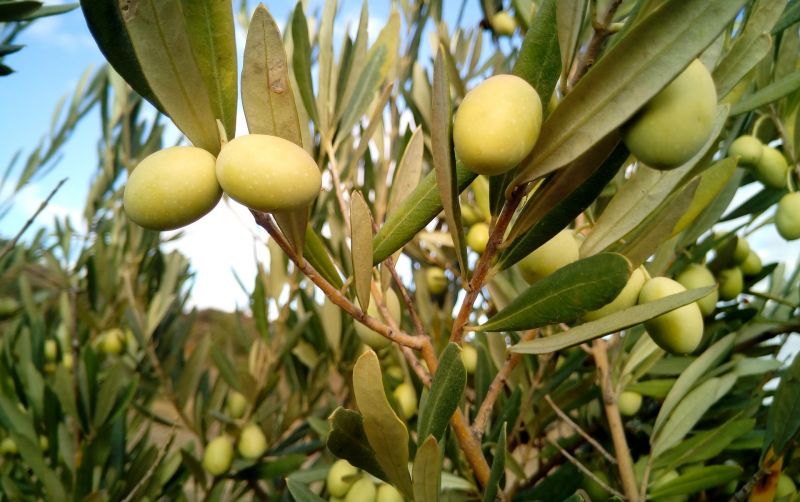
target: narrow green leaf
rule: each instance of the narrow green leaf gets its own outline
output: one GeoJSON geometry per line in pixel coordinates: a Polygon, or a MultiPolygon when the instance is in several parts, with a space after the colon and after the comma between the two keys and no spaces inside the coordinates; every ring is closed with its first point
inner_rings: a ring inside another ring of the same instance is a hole
{"type": "Polygon", "coordinates": [[[434,502],[438,502],[441,491],[442,458],[439,446],[436,440],[433,436],[428,436],[418,449],[414,460],[413,471],[413,486],[414,500],[419,501],[434,502]]]}
{"type": "Polygon", "coordinates": [[[800,88],[800,70],[796,70],[780,79],[760,89],[756,92],[744,98],[732,106],[731,115],[736,115],[747,112],[776,101],[800,88]]]}
{"type": "Polygon", "coordinates": [[[733,210],[724,215],[720,221],[730,221],[748,215],[761,213],[778,203],[785,193],[784,189],[776,189],[765,187],[733,210]]]}
{"type": "Polygon", "coordinates": [[[786,6],[786,8],[782,16],[773,28],[772,33],[777,34],[794,24],[800,21],[800,4],[796,3],[790,4],[786,6]]]}
{"type": "Polygon", "coordinates": [[[356,292],[362,310],[366,311],[370,302],[370,290],[372,279],[372,253],[372,217],[368,206],[360,192],[354,191],[351,195],[350,213],[352,250],[351,254],[352,258],[353,273],[356,292]]]}
{"type": "Polygon", "coordinates": [[[673,379],[653,379],[626,385],[625,390],[634,392],[661,400],[665,398],[674,384],[675,380],[673,379]]]}
{"type": "Polygon", "coordinates": [[[529,82],[536,90],[542,100],[542,104],[546,108],[561,72],[562,62],[559,45],[559,36],[557,28],[557,10],[562,6],[558,6],[556,0],[545,0],[537,3],[537,14],[532,26],[526,33],[516,62],[514,66],[513,73],[529,82]]]}
{"type": "Polygon", "coordinates": [[[191,355],[182,369],[176,389],[176,394],[179,405],[183,408],[188,401],[194,397],[198,385],[203,372],[207,368],[208,362],[208,354],[211,344],[211,339],[209,334],[205,334],[196,345],[191,355]]]}
{"type": "MultiPolygon", "coordinates": [[[[490,318],[486,323],[475,329],[483,331],[525,330],[565,322],[573,322],[587,312],[599,308],[613,300],[625,285],[631,272],[629,262],[621,255],[610,253],[604,253],[575,262],[536,282],[522,293],[505,308],[490,318]]],[[[559,335],[546,338],[551,339],[563,336],[559,335]]]]}
{"type": "Polygon", "coordinates": [[[400,206],[420,183],[424,150],[424,135],[421,127],[417,127],[410,139],[405,149],[397,168],[397,173],[394,178],[387,206],[387,215],[392,215],[396,209],[400,206]]]}
{"type": "Polygon", "coordinates": [[[599,337],[631,327],[702,298],[712,291],[715,287],[710,286],[705,288],[695,289],[666,297],[656,301],[628,308],[592,322],[586,323],[554,336],[539,338],[530,341],[518,343],[509,349],[513,352],[532,354],[540,354],[549,353],[579,345],[599,337]]]}
{"type": "Polygon", "coordinates": [[[388,401],[384,392],[382,376],[377,356],[374,351],[368,350],[359,357],[353,369],[353,388],[357,404],[363,417],[364,430],[370,445],[375,452],[375,457],[392,484],[397,487],[407,498],[413,498],[413,490],[408,468],[409,455],[408,446],[408,432],[402,420],[395,414],[388,401]]]}
{"type": "Polygon", "coordinates": [[[790,445],[800,430],[800,400],[798,396],[800,392],[800,357],[795,356],[791,365],[782,376],[769,410],[766,429],[767,433],[763,448],[764,453],[772,445],[776,455],[782,454],[786,447],[790,445]]]}
{"type": "Polygon", "coordinates": [[[304,256],[309,262],[324,278],[338,289],[343,286],[343,281],[339,272],[332,260],[320,236],[309,226],[306,229],[305,239],[304,256]]]}
{"type": "Polygon", "coordinates": [[[556,10],[556,14],[558,38],[562,64],[561,79],[567,79],[572,62],[576,51],[578,39],[583,27],[583,20],[587,2],[584,0],[563,0],[557,3],[556,10]]]}
{"type": "Polygon", "coordinates": [[[495,450],[494,457],[491,468],[489,480],[486,486],[482,500],[484,502],[491,502],[495,501],[500,489],[499,485],[505,472],[505,465],[507,446],[507,425],[505,422],[502,426],[495,450]]]}
{"type": "Polygon", "coordinates": [[[92,421],[92,425],[95,430],[100,429],[105,423],[112,410],[115,401],[122,387],[127,385],[128,380],[125,374],[125,368],[118,363],[110,369],[107,376],[99,386],[97,401],[94,408],[94,415],[92,421]]]}
{"type": "Polygon", "coordinates": [[[743,471],[742,467],[734,465],[716,465],[712,466],[705,466],[682,475],[652,490],[649,495],[648,499],[656,500],[666,497],[673,497],[693,494],[711,488],[723,485],[739,478],[743,471]]]}
{"type": "Polygon", "coordinates": [[[682,231],[698,218],[698,217],[717,197],[724,188],[735,172],[737,165],[737,159],[732,157],[727,157],[718,161],[703,172],[700,176],[700,183],[696,190],[691,204],[687,210],[674,226],[672,233],[676,235],[682,231]]]}
{"type": "Polygon", "coordinates": [[[738,420],[730,420],[718,427],[713,429],[699,432],[664,453],[654,460],[652,468],[670,470],[688,464],[706,461],[715,457],[724,451],[733,441],[754,429],[755,425],[755,419],[740,419],[738,420]]]}
{"type": "Polygon", "coordinates": [[[310,44],[307,21],[303,9],[303,3],[298,1],[292,17],[292,38],[293,44],[292,61],[294,74],[304,106],[315,123],[319,123],[318,115],[314,96],[311,73],[312,50],[310,44]]]}
{"type": "Polygon", "coordinates": [[[701,378],[705,374],[712,368],[732,349],[736,339],[736,333],[732,333],[721,339],[707,349],[698,357],[681,373],[661,407],[653,427],[653,435],[658,433],[675,408],[701,378]]]}
{"type": "Polygon", "coordinates": [[[448,423],[456,410],[465,390],[467,377],[466,370],[460,357],[461,349],[457,344],[451,342],[446,346],[441,355],[439,366],[433,378],[430,392],[420,411],[417,428],[419,438],[426,438],[431,434],[437,441],[442,439],[448,423]]]}
{"type": "Polygon", "coordinates": [[[536,147],[522,167],[512,186],[525,183],[545,175],[568,164],[613,130],[620,126],[685,68],[706,46],[710,44],[739,11],[743,0],[670,0],[664,2],[646,18],[639,22],[606,54],[593,67],[576,85],[544,123],[536,147]]]}
{"type": "Polygon", "coordinates": [[[297,480],[290,477],[286,479],[287,487],[293,498],[297,502],[325,502],[325,500],[310,490],[306,484],[304,484],[297,480]]]}
{"type": "Polygon", "coordinates": [[[150,87],[174,123],[189,139],[193,144],[215,155],[220,151],[220,142],[216,119],[203,78],[192,51],[180,3],[176,1],[130,0],[121,0],[122,16],[138,61],[150,87]]]}
{"type": "Polygon", "coordinates": [[[333,37],[337,0],[325,1],[322,15],[319,34],[318,73],[319,85],[318,89],[317,108],[320,120],[319,126],[322,134],[328,137],[332,136],[329,131],[332,124],[333,108],[336,104],[336,92],[331,88],[335,80],[332,76],[333,70],[333,37]]]}
{"type": "Polygon", "coordinates": [[[12,22],[22,20],[27,15],[37,10],[42,6],[42,2],[30,0],[18,0],[16,1],[10,1],[0,2],[0,22],[12,22]]]}
{"type": "Polygon", "coordinates": [[[389,478],[384,472],[377,460],[375,452],[369,444],[364,428],[362,415],[357,412],[339,407],[329,416],[330,431],[327,438],[327,448],[335,455],[348,461],[354,466],[364,470],[376,477],[388,482],[389,478]]]}
{"type": "Polygon", "coordinates": [[[445,50],[440,44],[434,64],[432,95],[432,109],[431,142],[433,161],[438,189],[442,201],[448,228],[453,241],[455,252],[458,260],[461,277],[465,284],[468,280],[468,266],[459,200],[459,193],[453,159],[452,134],[452,114],[449,81],[445,67],[444,54],[445,50]]]}
{"type": "Polygon", "coordinates": [[[64,487],[55,472],[48,467],[42,454],[38,439],[32,440],[25,435],[20,434],[14,431],[9,431],[18,448],[19,453],[27,467],[41,480],[47,494],[47,501],[59,502],[68,500],[64,487]]]}
{"type": "Polygon", "coordinates": [[[39,18],[63,14],[71,11],[78,7],[79,4],[75,3],[70,3],[68,4],[64,4],[44,5],[34,11],[23,16],[22,20],[29,21],[39,18]]]}
{"type": "MultiPolygon", "coordinates": [[[[360,79],[367,57],[367,45],[369,41],[369,15],[368,2],[363,0],[355,40],[350,46],[348,51],[342,50],[336,94],[337,94],[336,105],[339,118],[344,111],[338,108],[351,100],[354,90],[360,79]]],[[[350,36],[345,36],[345,45],[350,44],[350,36]]]]}

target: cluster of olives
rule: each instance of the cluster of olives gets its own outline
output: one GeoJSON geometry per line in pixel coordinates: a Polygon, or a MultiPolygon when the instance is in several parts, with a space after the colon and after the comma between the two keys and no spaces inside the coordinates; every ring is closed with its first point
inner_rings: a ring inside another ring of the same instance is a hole
{"type": "Polygon", "coordinates": [[[391,485],[376,480],[352,465],[343,458],[333,463],[326,478],[326,485],[330,502],[402,502],[404,499],[401,493],[391,485]]]}
{"type": "Polygon", "coordinates": [[[236,138],[224,145],[216,158],[205,150],[191,146],[178,146],[164,149],[150,155],[141,161],[130,175],[124,193],[124,209],[130,219],[141,226],[156,230],[166,230],[179,228],[195,221],[209,212],[217,205],[223,192],[250,209],[267,212],[282,212],[295,210],[309,205],[318,194],[321,187],[321,174],[315,162],[307,152],[295,144],[282,138],[268,135],[252,134],[236,138]]]}
{"type": "MultiPolygon", "coordinates": [[[[203,467],[211,474],[215,476],[221,476],[229,471],[234,457],[233,441],[228,435],[220,435],[211,440],[206,446],[202,462],[203,467]]],[[[266,438],[260,426],[254,423],[247,423],[240,429],[236,443],[236,448],[242,459],[255,460],[263,456],[268,447],[266,438]]],[[[242,419],[245,415],[248,403],[244,395],[235,391],[230,393],[226,401],[225,411],[229,418],[236,420],[242,419]]]]}

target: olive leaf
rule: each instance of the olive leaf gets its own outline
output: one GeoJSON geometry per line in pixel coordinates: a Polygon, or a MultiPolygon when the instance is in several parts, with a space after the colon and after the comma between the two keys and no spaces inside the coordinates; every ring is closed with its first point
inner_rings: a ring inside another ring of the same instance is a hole
{"type": "Polygon", "coordinates": [[[317,109],[319,116],[319,127],[322,134],[327,137],[331,137],[330,130],[332,123],[333,108],[335,104],[335,90],[331,87],[335,83],[333,57],[333,37],[337,0],[325,1],[322,16],[319,34],[318,71],[318,83],[317,109]]]}
{"type": "Polygon", "coordinates": [[[419,412],[419,417],[417,425],[418,437],[425,438],[431,436],[438,440],[442,440],[448,423],[456,410],[465,390],[467,377],[466,370],[461,359],[461,348],[453,342],[447,344],[440,357],[440,363],[433,378],[430,391],[427,398],[423,403],[419,412]]]}
{"type": "Polygon", "coordinates": [[[743,472],[742,466],[734,465],[715,465],[711,466],[703,466],[695,470],[680,475],[676,478],[656,487],[652,488],[647,497],[656,500],[671,497],[678,497],[690,494],[694,494],[714,487],[724,485],[739,478],[743,472]]]}
{"type": "Polygon", "coordinates": [[[497,445],[495,450],[488,483],[482,499],[483,502],[491,502],[495,501],[500,488],[499,484],[505,473],[505,469],[507,449],[507,423],[504,422],[501,427],[500,434],[497,441],[497,445]]]}
{"type": "Polygon", "coordinates": [[[387,206],[387,215],[391,215],[409,195],[420,182],[422,168],[424,149],[424,135],[421,127],[417,127],[408,142],[398,165],[387,206]]]}
{"type": "Polygon", "coordinates": [[[372,279],[372,218],[367,204],[360,192],[354,191],[351,196],[350,215],[351,226],[352,258],[354,280],[357,297],[363,311],[367,311],[370,301],[370,290],[372,279]]]}
{"type": "Polygon", "coordinates": [[[561,0],[556,5],[556,22],[560,52],[561,52],[562,71],[560,77],[561,81],[566,81],[577,47],[578,40],[583,27],[583,23],[587,2],[584,0],[561,0]]]}
{"type": "Polygon", "coordinates": [[[777,100],[797,90],[800,86],[800,70],[797,70],[773,82],[750,95],[746,96],[732,106],[731,115],[738,115],[753,110],[777,100]]]}
{"type": "Polygon", "coordinates": [[[419,501],[423,501],[438,502],[441,492],[442,465],[442,455],[437,440],[432,436],[428,436],[418,449],[414,460],[413,469],[413,484],[414,500],[419,501]]]}
{"type": "Polygon", "coordinates": [[[346,460],[355,466],[385,481],[389,481],[388,477],[384,472],[376,458],[375,452],[369,444],[364,428],[362,415],[355,411],[339,407],[329,416],[330,431],[328,435],[326,445],[328,449],[338,457],[346,460]]]}
{"type": "Polygon", "coordinates": [[[787,371],[783,374],[767,417],[766,435],[762,449],[762,455],[771,447],[777,454],[781,454],[793,441],[797,436],[800,429],[800,402],[797,398],[800,387],[800,357],[795,355],[794,359],[787,371]]]}
{"type": "Polygon", "coordinates": [[[307,21],[303,9],[303,3],[298,1],[292,17],[292,40],[293,44],[292,61],[294,74],[303,103],[311,118],[315,123],[319,123],[311,76],[311,58],[312,50],[310,45],[307,21]]]}

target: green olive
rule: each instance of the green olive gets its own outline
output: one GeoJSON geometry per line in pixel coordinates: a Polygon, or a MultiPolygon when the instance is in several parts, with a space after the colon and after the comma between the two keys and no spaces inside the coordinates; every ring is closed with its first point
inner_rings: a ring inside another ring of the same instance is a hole
{"type": "Polygon", "coordinates": [[[750,135],[742,135],[731,143],[728,153],[729,156],[739,156],[739,165],[749,166],[753,166],[757,165],[762,156],[763,146],[762,142],[754,136],[750,135]]]}
{"type": "Polygon", "coordinates": [[[288,140],[275,136],[251,134],[233,139],[223,147],[216,161],[216,176],[225,193],[238,202],[254,210],[269,212],[281,212],[299,209],[307,206],[318,196],[321,186],[321,173],[315,161],[304,149],[288,140]]]}
{"type": "MultiPolygon", "coordinates": [[[[652,340],[663,349],[673,354],[685,354],[694,351],[701,341],[704,327],[702,314],[697,303],[691,303],[647,321],[643,324],[652,340]]],[[[647,281],[642,288],[639,297],[639,304],[644,304],[686,291],[682,284],[665,277],[656,277],[647,281]]]]}
{"type": "Polygon", "coordinates": [[[479,254],[481,254],[485,251],[489,238],[489,225],[483,222],[479,222],[471,226],[466,236],[467,244],[469,247],[479,254]]]}
{"type": "Polygon", "coordinates": [[[433,295],[440,295],[446,291],[449,282],[443,270],[438,267],[429,267],[426,271],[426,281],[429,292],[433,295]]]}
{"type": "Polygon", "coordinates": [[[785,498],[792,502],[797,494],[797,489],[793,480],[783,472],[779,476],[775,493],[775,501],[785,498]]]}
{"type": "Polygon", "coordinates": [[[359,471],[356,467],[352,466],[349,462],[343,459],[338,459],[331,467],[328,472],[326,480],[326,486],[329,494],[334,497],[344,497],[354,482],[359,471]]]}
{"type": "Polygon", "coordinates": [[[143,227],[155,230],[167,230],[179,228],[194,222],[212,210],[220,200],[222,192],[216,178],[214,157],[204,149],[188,146],[177,146],[158,151],[148,156],[139,163],[130,175],[124,191],[123,203],[125,212],[133,222],[143,227]]]}
{"type": "Polygon", "coordinates": [[[371,480],[367,478],[361,478],[352,485],[345,498],[345,502],[374,502],[377,494],[375,486],[371,480]]]}
{"type": "Polygon", "coordinates": [[[557,270],[579,259],[579,245],[570,229],[565,229],[527,256],[518,262],[518,267],[524,278],[528,283],[532,283],[551,274],[557,270]]]}
{"type": "MultiPolygon", "coordinates": [[[[655,490],[664,486],[671,481],[678,478],[681,475],[674,469],[657,477],[652,485],[652,489],[655,490]]],[[[677,495],[673,496],[661,497],[653,500],[657,502],[684,502],[688,500],[688,496],[684,495],[677,495]]]]}
{"type": "MultiPolygon", "coordinates": [[[[386,347],[392,342],[387,338],[357,321],[355,327],[356,333],[364,343],[376,350],[386,347]]],[[[393,320],[399,324],[401,317],[401,306],[398,297],[392,289],[388,289],[384,295],[386,306],[393,320]]],[[[382,315],[374,299],[371,300],[368,309],[368,315],[385,322],[386,321],[382,315]]]]}
{"type": "Polygon", "coordinates": [[[5,437],[0,443],[0,454],[7,455],[12,456],[10,455],[15,455],[19,452],[16,444],[14,440],[9,437],[5,437]]]}
{"type": "Polygon", "coordinates": [[[747,258],[750,252],[750,248],[748,243],[745,239],[741,237],[737,237],[736,245],[734,253],[734,261],[737,265],[743,263],[747,258]]]}
{"type": "Polygon", "coordinates": [[[773,188],[780,189],[786,187],[786,179],[788,168],[788,164],[783,154],[778,150],[768,146],[764,146],[761,158],[754,168],[754,176],[766,186],[773,188]]]}
{"type": "Polygon", "coordinates": [[[206,446],[203,458],[202,465],[208,472],[214,476],[219,476],[225,474],[229,469],[231,465],[233,457],[233,446],[230,440],[224,436],[218,436],[209,442],[206,446]]]}
{"type": "Polygon", "coordinates": [[[468,374],[473,374],[477,367],[478,354],[477,350],[474,346],[470,344],[464,343],[460,354],[462,362],[468,374]]]}
{"type": "Polygon", "coordinates": [[[261,428],[255,424],[247,424],[241,431],[237,444],[237,448],[241,456],[248,459],[256,459],[261,457],[267,450],[267,440],[261,428]]]}
{"type": "Polygon", "coordinates": [[[619,395],[617,404],[620,412],[623,416],[632,416],[636,414],[641,407],[643,399],[641,394],[631,391],[624,391],[619,395]]]}
{"type": "MultiPolygon", "coordinates": [[[[690,264],[674,279],[687,289],[696,289],[716,285],[716,280],[710,270],[705,266],[698,264],[690,264]]],[[[719,291],[716,289],[696,302],[700,309],[703,316],[706,317],[712,314],[716,308],[716,304],[719,298],[719,291]]]]}
{"type": "Polygon", "coordinates": [[[20,310],[20,305],[19,301],[12,297],[6,296],[0,296],[0,320],[4,320],[9,318],[13,316],[16,312],[20,310]]]}
{"type": "Polygon", "coordinates": [[[62,359],[62,363],[65,369],[69,370],[72,369],[74,362],[73,357],[71,353],[65,353],[62,359]]]}
{"type": "Polygon", "coordinates": [[[45,451],[49,449],[49,439],[44,435],[39,435],[38,440],[39,438],[39,445],[41,450],[45,451]]]}
{"type": "Polygon", "coordinates": [[[511,75],[496,75],[488,79],[467,93],[456,113],[453,128],[453,138],[456,154],[466,168],[478,174],[495,175],[503,173],[518,165],[532,150],[538,138],[542,121],[542,103],[536,90],[524,79],[511,75]]]}
{"type": "Polygon", "coordinates": [[[236,391],[232,391],[228,396],[226,403],[226,414],[233,419],[238,419],[243,417],[248,403],[246,397],[242,394],[236,391]]]}
{"type": "Polygon", "coordinates": [[[648,166],[659,169],[671,169],[681,165],[697,154],[709,138],[713,129],[717,103],[716,89],[710,73],[699,60],[694,60],[686,69],[639,110],[623,128],[623,140],[631,153],[648,166]]]}
{"type": "MultiPolygon", "coordinates": [[[[582,485],[582,487],[589,496],[592,502],[605,502],[611,495],[604,487],[592,478],[584,474],[582,485]]],[[[601,470],[593,470],[592,474],[607,485],[609,485],[609,479],[606,473],[601,470]]]]}
{"type": "Polygon", "coordinates": [[[744,283],[742,271],[737,267],[733,267],[731,268],[720,271],[717,278],[719,283],[719,297],[723,300],[733,300],[743,291],[744,283]]]}
{"type": "Polygon", "coordinates": [[[596,320],[614,313],[636,305],[640,290],[646,280],[645,272],[641,266],[633,271],[626,284],[614,300],[599,309],[588,312],[584,315],[584,320],[589,321],[596,320]]]}
{"type": "Polygon", "coordinates": [[[413,386],[409,383],[404,382],[396,387],[393,392],[393,396],[400,408],[402,416],[407,420],[413,417],[416,413],[418,404],[416,392],[413,386]]]}
{"type": "Polygon", "coordinates": [[[124,349],[124,334],[120,328],[113,328],[101,335],[101,348],[104,353],[108,355],[119,355],[124,349]]]}
{"type": "Polygon", "coordinates": [[[751,250],[744,262],[740,265],[740,269],[741,269],[744,276],[753,276],[758,275],[761,271],[763,266],[760,258],[757,253],[751,250]]]}
{"type": "Polygon", "coordinates": [[[470,226],[485,220],[480,210],[471,206],[466,204],[461,204],[461,210],[462,220],[465,226],[470,226]]]}
{"type": "Polygon", "coordinates": [[[387,484],[381,484],[377,489],[377,493],[376,502],[404,502],[404,499],[402,495],[394,486],[387,484]]]}
{"type": "Polygon", "coordinates": [[[800,238],[800,192],[794,192],[783,196],[777,206],[775,217],[775,225],[778,232],[785,240],[791,241],[800,238]]]}
{"type": "Polygon", "coordinates": [[[46,359],[51,362],[57,360],[58,350],[57,341],[50,339],[44,341],[44,354],[46,359]]]}
{"type": "Polygon", "coordinates": [[[505,11],[501,11],[492,16],[491,25],[495,33],[500,36],[512,36],[517,26],[516,21],[512,15],[505,11]]]}

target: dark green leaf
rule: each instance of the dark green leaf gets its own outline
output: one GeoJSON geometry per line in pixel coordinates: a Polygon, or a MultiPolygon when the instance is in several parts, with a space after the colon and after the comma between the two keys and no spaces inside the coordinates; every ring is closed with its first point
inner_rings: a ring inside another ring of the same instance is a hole
{"type": "Polygon", "coordinates": [[[211,337],[207,334],[200,338],[191,355],[182,369],[176,390],[176,394],[179,405],[183,407],[189,400],[193,398],[202,375],[208,364],[208,354],[211,344],[211,337]]]}
{"type": "Polygon", "coordinates": [[[791,3],[787,5],[781,17],[772,29],[772,34],[777,34],[794,24],[800,21],[800,3],[791,3]]]}
{"type": "Polygon", "coordinates": [[[756,92],[743,98],[732,107],[731,111],[731,115],[736,115],[747,112],[776,101],[800,88],[800,70],[798,70],[760,89],[756,92]]]}
{"type": "Polygon", "coordinates": [[[754,214],[760,214],[776,204],[784,196],[786,191],[765,187],[733,210],[725,215],[720,221],[729,221],[744,216],[754,214]]]}
{"type": "Polygon", "coordinates": [[[506,422],[501,427],[501,432],[498,439],[491,468],[489,480],[486,486],[482,500],[484,502],[494,502],[500,489],[499,485],[505,472],[505,465],[507,445],[506,422]]]}
{"type": "Polygon", "coordinates": [[[654,460],[653,469],[674,469],[682,465],[706,461],[718,455],[732,442],[743,435],[753,430],[755,423],[755,419],[743,419],[739,420],[731,420],[714,429],[699,432],[664,453],[654,460]]]}
{"type": "Polygon", "coordinates": [[[363,425],[363,418],[358,412],[338,407],[328,419],[330,426],[327,442],[328,449],[338,457],[346,460],[355,466],[375,476],[388,482],[389,478],[383,471],[375,456],[375,452],[369,444],[363,425]]]}
{"type": "Polygon", "coordinates": [[[0,22],[12,22],[22,20],[27,15],[37,10],[42,6],[42,2],[30,0],[19,0],[17,1],[10,1],[0,2],[0,22]]]}
{"type": "Polygon", "coordinates": [[[790,367],[782,376],[769,411],[767,421],[767,434],[763,448],[765,452],[771,445],[776,455],[780,455],[796,436],[800,430],[800,387],[800,358],[796,355],[790,367]]]}
{"type": "Polygon", "coordinates": [[[307,20],[304,14],[302,2],[298,2],[292,17],[292,39],[294,46],[293,48],[292,59],[294,74],[303,103],[313,121],[318,123],[318,115],[314,98],[313,88],[311,76],[311,67],[312,53],[310,45],[307,20]]]}
{"type": "Polygon", "coordinates": [[[461,349],[457,344],[450,342],[442,353],[439,366],[433,378],[430,392],[419,413],[419,418],[417,428],[419,438],[426,438],[431,435],[439,441],[442,439],[446,428],[462,397],[466,386],[466,370],[460,357],[461,349]]]}
{"type": "Polygon", "coordinates": [[[24,47],[23,45],[15,45],[5,44],[0,46],[0,57],[2,57],[14,53],[18,51],[24,47]]]}
{"type": "Polygon", "coordinates": [[[693,494],[711,488],[725,484],[736,479],[742,474],[743,470],[740,466],[720,465],[713,466],[705,466],[682,475],[651,490],[648,499],[658,499],[664,497],[670,497],[693,494]]]}
{"type": "Polygon", "coordinates": [[[526,33],[516,62],[513,69],[513,74],[526,80],[538,93],[542,101],[543,106],[546,107],[560,75],[562,65],[557,31],[556,14],[557,4],[556,0],[546,0],[538,2],[536,17],[531,27],[526,33]]]}
{"type": "Polygon", "coordinates": [[[293,478],[287,478],[287,487],[293,498],[297,502],[325,502],[325,500],[317,495],[308,488],[308,486],[293,478]]]}

